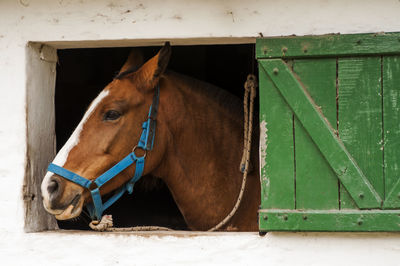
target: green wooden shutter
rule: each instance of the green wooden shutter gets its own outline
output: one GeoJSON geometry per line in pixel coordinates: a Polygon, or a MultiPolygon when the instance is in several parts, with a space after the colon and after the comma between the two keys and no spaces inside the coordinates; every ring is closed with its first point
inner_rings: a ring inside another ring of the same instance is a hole
{"type": "Polygon", "coordinates": [[[400,231],[400,33],[383,34],[336,35],[258,39],[256,45],[260,84],[260,143],[262,196],[259,222],[261,231],[287,230],[310,231],[400,231]]]}

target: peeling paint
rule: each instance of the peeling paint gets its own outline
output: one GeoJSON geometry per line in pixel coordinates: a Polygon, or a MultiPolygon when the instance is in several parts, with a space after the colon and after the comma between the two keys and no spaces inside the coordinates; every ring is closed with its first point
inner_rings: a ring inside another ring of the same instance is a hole
{"type": "Polygon", "coordinates": [[[268,140],[268,132],[267,123],[264,118],[260,123],[260,163],[261,171],[260,176],[262,176],[262,172],[265,167],[266,163],[268,140]]]}
{"type": "Polygon", "coordinates": [[[171,17],[173,18],[171,19],[182,20],[182,16],[181,15],[177,15],[177,14],[171,17]]]}
{"type": "Polygon", "coordinates": [[[264,200],[265,202],[266,200],[267,202],[269,193],[268,193],[270,185],[270,180],[267,174],[267,168],[266,170],[267,165],[266,162],[267,158],[268,140],[268,129],[265,114],[262,114],[260,125],[260,129],[259,150],[260,174],[261,188],[261,193],[264,200]]]}
{"type": "Polygon", "coordinates": [[[398,163],[395,162],[393,165],[393,169],[396,173],[399,169],[398,163]]]}
{"type": "Polygon", "coordinates": [[[22,6],[27,7],[28,7],[30,3],[29,0],[20,0],[19,2],[22,6]]]}
{"type": "Polygon", "coordinates": [[[397,108],[397,102],[399,97],[398,96],[398,92],[393,90],[391,90],[390,93],[389,97],[393,108],[397,108]]]}
{"type": "Polygon", "coordinates": [[[146,9],[146,7],[142,4],[144,3],[141,3],[137,4],[135,8],[138,9],[146,9]]]}
{"type": "Polygon", "coordinates": [[[111,8],[111,9],[116,7],[116,5],[112,2],[111,2],[106,6],[110,8],[111,8]]]}
{"type": "Polygon", "coordinates": [[[233,11],[227,11],[226,13],[227,15],[231,15],[232,19],[232,22],[235,23],[235,21],[233,11]]]}

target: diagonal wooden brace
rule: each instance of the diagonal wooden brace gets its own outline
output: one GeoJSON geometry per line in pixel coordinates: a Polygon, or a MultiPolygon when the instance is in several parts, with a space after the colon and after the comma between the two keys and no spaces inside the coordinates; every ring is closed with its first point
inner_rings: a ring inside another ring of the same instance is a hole
{"type": "Polygon", "coordinates": [[[308,133],[312,139],[355,202],[360,209],[373,209],[382,207],[382,200],[366,177],[358,166],[355,160],[347,150],[342,142],[336,135],[332,127],[322,113],[298,78],[292,72],[285,62],[279,58],[274,60],[260,60],[260,64],[273,83],[308,133]]]}

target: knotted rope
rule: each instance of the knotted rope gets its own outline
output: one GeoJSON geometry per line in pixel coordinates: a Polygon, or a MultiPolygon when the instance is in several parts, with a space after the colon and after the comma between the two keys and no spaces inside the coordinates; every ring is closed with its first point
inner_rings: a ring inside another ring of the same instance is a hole
{"type": "Polygon", "coordinates": [[[89,223],[89,227],[94,230],[97,231],[104,231],[108,229],[113,227],[113,224],[112,215],[103,215],[101,219],[101,221],[96,221],[94,220],[89,223]]]}
{"type": "MultiPolygon", "coordinates": [[[[226,224],[235,214],[241,203],[245,189],[247,177],[249,169],[250,154],[251,148],[253,122],[254,100],[256,96],[256,91],[258,84],[257,79],[253,74],[249,74],[244,85],[245,91],[243,104],[244,108],[244,145],[242,158],[240,166],[240,171],[243,172],[243,177],[240,191],[238,197],[234,206],[230,213],[218,224],[207,231],[214,231],[218,230],[226,224]],[[249,101],[250,103],[250,109],[249,106],[249,101]]],[[[112,215],[104,215],[100,221],[93,221],[89,223],[90,228],[96,231],[119,232],[142,231],[173,231],[172,229],[164,227],[154,226],[141,226],[122,228],[113,228],[112,215]]]]}

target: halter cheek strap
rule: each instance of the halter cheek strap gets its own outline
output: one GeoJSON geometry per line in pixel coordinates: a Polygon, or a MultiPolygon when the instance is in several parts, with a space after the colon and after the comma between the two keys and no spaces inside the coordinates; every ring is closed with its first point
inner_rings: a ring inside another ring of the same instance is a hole
{"type": "Polygon", "coordinates": [[[91,194],[93,202],[86,205],[87,208],[92,219],[100,220],[104,211],[119,199],[125,192],[132,193],[134,184],[142,177],[145,161],[146,153],[141,157],[136,156],[135,151],[138,148],[143,149],[145,151],[152,151],[154,144],[156,126],[156,119],[158,110],[159,98],[159,85],[156,86],[154,98],[148,114],[148,118],[142,125],[142,131],[140,139],[137,145],[133,148],[132,152],[111,168],[102,174],[93,181],[85,178],[75,173],[60,166],[50,163],[47,170],[56,174],[64,178],[89,190],[91,194]],[[121,187],[103,204],[99,189],[105,184],[134,163],[136,164],[134,177],[121,187]]]}

